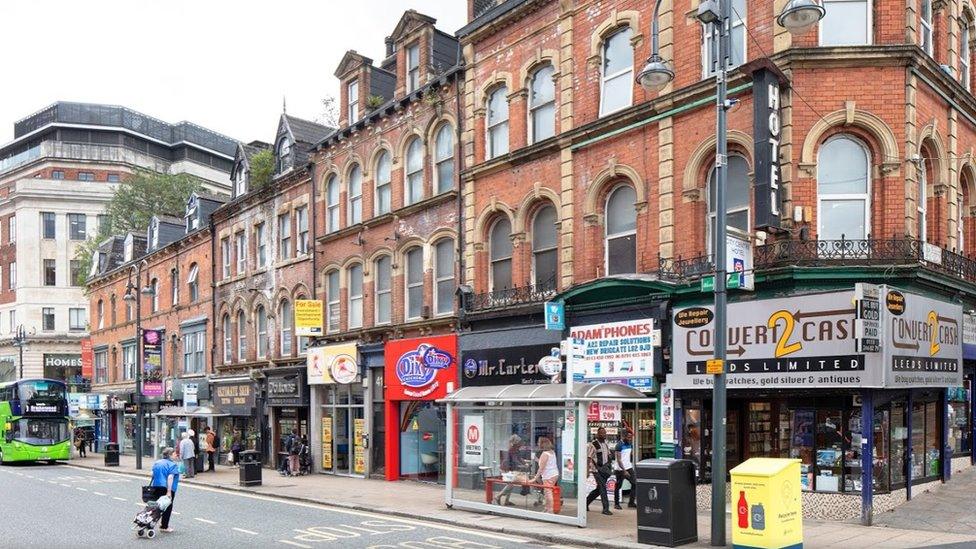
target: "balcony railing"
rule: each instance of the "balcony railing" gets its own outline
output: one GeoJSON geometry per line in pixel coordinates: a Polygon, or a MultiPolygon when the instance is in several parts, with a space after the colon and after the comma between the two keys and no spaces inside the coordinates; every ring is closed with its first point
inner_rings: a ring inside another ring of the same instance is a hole
{"type": "Polygon", "coordinates": [[[557,293],[556,279],[552,278],[548,281],[540,284],[509,288],[495,291],[469,295],[465,300],[464,307],[467,312],[476,312],[529,304],[540,303],[553,296],[557,293]]]}

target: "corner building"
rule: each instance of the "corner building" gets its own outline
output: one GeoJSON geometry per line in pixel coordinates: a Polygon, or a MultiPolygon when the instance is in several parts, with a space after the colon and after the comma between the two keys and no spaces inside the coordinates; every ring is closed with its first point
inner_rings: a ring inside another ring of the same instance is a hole
{"type": "MultiPolygon", "coordinates": [[[[809,33],[795,38],[775,22],[786,2],[734,2],[728,123],[728,211],[730,266],[745,289],[730,290],[730,315],[738,313],[744,325],[730,324],[728,462],[730,467],[754,455],[801,458],[806,513],[817,518],[861,518],[882,511],[973,463],[973,363],[970,314],[976,294],[972,151],[976,142],[976,101],[972,95],[974,10],[968,2],[890,4],[827,1],[825,19],[809,33]],[[853,327],[862,311],[839,305],[878,299],[880,323],[875,346],[853,327]],[[937,348],[917,340],[917,325],[946,337],[937,348]],[[855,288],[857,281],[884,286],[855,288]]],[[[655,414],[623,416],[636,431],[637,459],[652,455],[686,457],[698,463],[700,506],[709,503],[710,381],[699,363],[712,354],[708,325],[693,327],[684,318],[709,318],[710,292],[702,292],[701,277],[711,274],[715,150],[713,40],[694,17],[696,5],[662,2],[658,19],[660,55],[676,73],[673,81],[657,94],[639,88],[634,79],[651,53],[653,1],[469,1],[469,24],[459,31],[464,63],[461,194],[462,262],[468,292],[462,292],[461,385],[477,383],[483,372],[518,374],[496,384],[539,382],[533,369],[481,369],[481,360],[531,365],[547,347],[584,326],[649,320],[662,337],[648,353],[654,380],[646,386],[655,414]],[[543,300],[564,303],[566,330],[550,334],[539,330],[543,300]],[[482,356],[491,340],[511,343],[512,352],[482,356]]],[[[638,386],[633,370],[586,374],[638,386]]]]}
{"type": "Polygon", "coordinates": [[[458,100],[460,72],[457,39],[435,27],[435,20],[412,10],[406,11],[386,41],[386,57],[377,63],[351,50],[344,56],[335,72],[341,90],[339,130],[316,145],[313,155],[316,217],[316,292],[325,302],[325,333],[309,351],[308,380],[311,396],[312,445],[316,470],[333,474],[444,482],[445,406],[433,402],[456,384],[454,367],[437,370],[435,376],[410,377],[410,364],[431,347],[450,355],[452,364],[456,363],[456,290],[460,274],[457,232],[459,213],[457,176],[461,165],[458,135],[462,117],[458,100]]]}

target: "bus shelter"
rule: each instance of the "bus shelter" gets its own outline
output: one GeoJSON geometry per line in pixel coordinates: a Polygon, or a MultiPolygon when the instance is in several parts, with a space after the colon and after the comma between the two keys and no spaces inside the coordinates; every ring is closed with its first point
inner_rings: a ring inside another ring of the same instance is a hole
{"type": "Polygon", "coordinates": [[[655,406],[656,399],[626,385],[613,383],[576,383],[567,388],[565,384],[480,386],[462,388],[441,401],[447,403],[447,476],[445,501],[448,507],[584,527],[587,523],[586,496],[595,486],[595,481],[587,472],[587,446],[599,425],[623,434],[619,411],[624,403],[632,403],[638,408],[655,406]],[[552,451],[559,474],[554,485],[542,482],[539,473],[541,453],[552,451]]]}
{"type": "Polygon", "coordinates": [[[172,406],[163,408],[155,414],[156,424],[156,438],[154,446],[154,457],[159,457],[162,449],[168,446],[175,447],[179,442],[182,432],[193,429],[198,436],[202,434],[202,429],[198,429],[199,425],[207,424],[216,432],[216,425],[214,418],[230,416],[215,406],[172,406]]]}

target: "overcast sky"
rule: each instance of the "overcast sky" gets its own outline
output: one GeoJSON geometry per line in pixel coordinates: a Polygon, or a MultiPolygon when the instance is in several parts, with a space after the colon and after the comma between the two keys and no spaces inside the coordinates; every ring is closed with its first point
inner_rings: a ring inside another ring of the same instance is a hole
{"type": "Polygon", "coordinates": [[[466,22],[466,0],[279,0],[260,2],[220,0],[180,0],[150,1],[126,0],[32,0],[23,2],[0,0],[0,51],[4,52],[0,96],[0,144],[13,139],[13,123],[58,100],[123,105],[171,123],[185,119],[243,141],[272,141],[284,96],[289,114],[312,120],[321,114],[320,101],[326,95],[337,95],[338,85],[333,74],[345,51],[353,49],[379,63],[384,54],[384,37],[391,32],[404,11],[411,8],[436,18],[439,29],[453,33],[466,22]]]}

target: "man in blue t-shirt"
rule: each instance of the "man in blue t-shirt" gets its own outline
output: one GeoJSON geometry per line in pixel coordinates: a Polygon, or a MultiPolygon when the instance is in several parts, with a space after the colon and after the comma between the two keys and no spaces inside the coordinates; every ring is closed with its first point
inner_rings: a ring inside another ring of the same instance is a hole
{"type": "Polygon", "coordinates": [[[166,488],[166,495],[170,497],[171,501],[170,505],[165,509],[162,515],[161,528],[162,532],[173,532],[174,530],[168,526],[173,508],[173,501],[175,499],[180,477],[179,468],[177,464],[173,459],[174,448],[168,447],[163,449],[161,458],[154,463],[152,467],[152,479],[150,485],[154,487],[166,488]]]}

